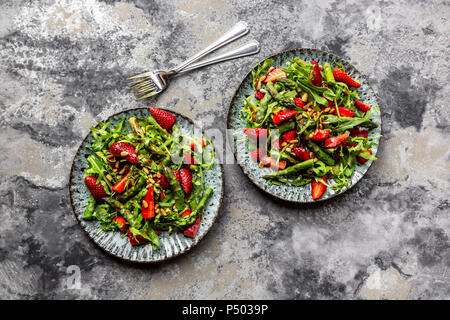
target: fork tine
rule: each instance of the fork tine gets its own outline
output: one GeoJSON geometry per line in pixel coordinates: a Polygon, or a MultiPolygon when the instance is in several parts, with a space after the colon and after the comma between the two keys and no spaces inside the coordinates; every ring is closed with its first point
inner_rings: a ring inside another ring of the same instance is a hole
{"type": "Polygon", "coordinates": [[[145,79],[137,81],[131,82],[130,84],[130,88],[141,87],[139,86],[147,85],[150,81],[151,83],[151,79],[149,78],[145,78],[145,79]]]}
{"type": "Polygon", "coordinates": [[[148,77],[151,73],[152,72],[145,72],[140,74],[127,78],[129,80],[145,77],[148,77]]]}
{"type": "Polygon", "coordinates": [[[148,82],[148,83],[141,85],[143,86],[136,87],[131,89],[131,91],[136,92],[149,89],[155,89],[156,87],[152,82],[148,82]]]}
{"type": "Polygon", "coordinates": [[[135,95],[140,95],[144,94],[148,92],[155,91],[155,90],[154,86],[153,88],[147,87],[149,88],[146,88],[133,92],[135,95]]]}
{"type": "Polygon", "coordinates": [[[158,93],[159,92],[153,91],[145,95],[138,98],[137,99],[137,100],[141,100],[152,96],[158,93]]]}

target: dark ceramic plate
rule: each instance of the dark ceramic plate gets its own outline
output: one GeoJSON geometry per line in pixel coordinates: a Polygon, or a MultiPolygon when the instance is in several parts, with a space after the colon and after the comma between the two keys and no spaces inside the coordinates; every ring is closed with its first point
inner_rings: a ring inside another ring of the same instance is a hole
{"type": "MultiPolygon", "coordinates": [[[[270,172],[269,168],[259,168],[257,163],[253,161],[247,147],[246,137],[242,131],[246,125],[246,121],[242,119],[240,114],[243,104],[243,98],[253,93],[252,82],[251,70],[243,80],[234,95],[231,101],[227,120],[230,137],[230,141],[233,141],[232,149],[234,153],[236,160],[243,171],[257,187],[271,195],[282,200],[299,203],[318,202],[311,197],[311,188],[310,184],[300,187],[296,187],[289,185],[269,185],[263,177],[270,172]]],[[[362,74],[355,69],[352,65],[343,59],[331,53],[315,49],[301,48],[280,53],[268,58],[274,59],[274,65],[286,67],[285,61],[298,57],[306,61],[315,60],[322,65],[326,62],[330,62],[331,64],[335,61],[341,63],[345,68],[349,75],[360,82],[361,86],[358,90],[360,100],[370,105],[379,106],[377,98],[373,90],[362,74]]],[[[369,160],[363,165],[357,164],[357,166],[348,188],[343,188],[337,192],[328,187],[324,195],[318,200],[326,200],[344,192],[357,183],[367,171],[373,161],[369,160]]],[[[377,136],[381,134],[381,117],[379,111],[370,118],[378,124],[378,128],[374,129],[369,132],[369,137],[377,136]]],[[[377,154],[378,145],[371,148],[373,155],[377,154]]],[[[374,139],[374,142],[379,143],[379,137],[374,139]]]]}
{"type": "MultiPolygon", "coordinates": [[[[151,245],[133,246],[129,243],[129,239],[123,233],[116,231],[110,231],[106,232],[101,230],[98,222],[85,221],[81,219],[86,207],[88,198],[90,194],[83,181],[84,171],[87,166],[86,157],[91,153],[87,147],[92,143],[93,139],[92,133],[89,133],[80,146],[74,158],[71,171],[69,184],[71,203],[75,216],[81,227],[94,242],[103,250],[112,255],[125,260],[134,262],[147,263],[162,261],[182,254],[194,247],[209,231],[218,215],[222,201],[224,186],[223,166],[215,158],[215,163],[209,171],[205,171],[205,177],[206,185],[215,189],[203,211],[203,219],[195,239],[187,238],[183,234],[175,232],[171,234],[163,232],[160,237],[160,246],[157,250],[153,250],[151,245]]],[[[172,111],[168,111],[176,117],[176,121],[182,133],[201,138],[204,133],[189,119],[172,111]]],[[[118,113],[107,119],[113,127],[124,116],[128,117],[149,117],[148,108],[137,108],[118,113]]]]}

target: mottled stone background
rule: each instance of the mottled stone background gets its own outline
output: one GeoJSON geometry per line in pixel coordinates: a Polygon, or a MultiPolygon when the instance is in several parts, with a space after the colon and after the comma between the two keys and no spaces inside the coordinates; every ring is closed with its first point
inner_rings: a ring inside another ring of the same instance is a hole
{"type": "Polygon", "coordinates": [[[448,1],[312,1],[164,0],[152,1],[45,0],[39,1],[0,1],[0,121],[1,125],[0,182],[0,298],[163,299],[255,299],[381,299],[446,299],[450,299],[449,184],[449,59],[450,9],[448,1]],[[261,52],[257,55],[203,69],[176,79],[165,93],[148,103],[172,109],[201,122],[207,128],[218,128],[225,133],[228,106],[234,91],[250,67],[264,57],[286,49],[309,47],[329,50],[350,60],[369,80],[380,98],[383,122],[383,135],[379,158],[362,181],[347,193],[323,204],[305,207],[278,203],[259,192],[242,173],[237,165],[225,165],[226,193],[220,217],[206,238],[189,253],[163,264],[148,266],[127,265],[106,255],[89,240],[78,225],[71,211],[68,189],[69,170],[74,153],[92,124],[120,110],[146,105],[135,101],[126,88],[126,77],[143,69],[175,65],[211,42],[228,27],[241,19],[247,21],[253,30],[239,44],[254,38],[262,42],[261,52]],[[80,269],[80,284],[72,281],[80,269]]]}

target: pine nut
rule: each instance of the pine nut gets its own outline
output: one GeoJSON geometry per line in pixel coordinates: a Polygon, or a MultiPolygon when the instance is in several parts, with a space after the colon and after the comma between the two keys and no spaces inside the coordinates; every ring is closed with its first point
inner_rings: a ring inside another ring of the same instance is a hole
{"type": "Polygon", "coordinates": [[[268,91],[262,88],[259,90],[259,91],[264,94],[268,93],[266,92],[268,91]]]}
{"type": "Polygon", "coordinates": [[[259,91],[261,88],[261,82],[258,78],[256,81],[255,87],[256,91],[259,91]]]}
{"type": "Polygon", "coordinates": [[[129,181],[130,186],[134,186],[135,183],[133,178],[132,177],[129,181]]]}
{"type": "Polygon", "coordinates": [[[289,147],[287,148],[286,149],[287,152],[291,152],[292,149],[289,147]]]}
{"type": "Polygon", "coordinates": [[[115,166],[116,169],[118,169],[120,165],[120,162],[118,161],[116,161],[115,166]]]}
{"type": "Polygon", "coordinates": [[[114,155],[111,154],[104,156],[108,159],[110,159],[114,157],[114,155]]]}
{"type": "Polygon", "coordinates": [[[112,176],[108,174],[107,173],[106,178],[110,181],[112,181],[112,176]]]}
{"type": "Polygon", "coordinates": [[[162,208],[160,210],[161,214],[165,216],[166,215],[166,211],[162,208]]]}
{"type": "Polygon", "coordinates": [[[264,166],[264,165],[261,161],[258,166],[261,168],[265,167],[264,166]]]}
{"type": "Polygon", "coordinates": [[[144,200],[143,199],[142,203],[144,207],[144,208],[148,208],[148,203],[144,200]]]}
{"type": "Polygon", "coordinates": [[[160,172],[157,172],[156,175],[157,178],[161,178],[161,176],[162,176],[160,172]]]}
{"type": "Polygon", "coordinates": [[[123,167],[120,171],[119,174],[122,175],[126,172],[125,171],[129,169],[129,166],[127,166],[123,167]]]}
{"type": "Polygon", "coordinates": [[[294,139],[289,142],[292,144],[300,142],[296,139],[294,139]]]}
{"type": "Polygon", "coordinates": [[[144,172],[148,175],[149,174],[149,170],[145,167],[143,167],[144,172]]]}
{"type": "Polygon", "coordinates": [[[287,145],[287,143],[286,142],[282,142],[281,146],[283,147],[287,145]]]}
{"type": "Polygon", "coordinates": [[[302,96],[301,99],[303,102],[307,102],[308,98],[308,93],[305,92],[302,96]]]}
{"type": "Polygon", "coordinates": [[[126,151],[123,151],[120,153],[121,157],[126,157],[130,154],[126,151]]]}
{"type": "Polygon", "coordinates": [[[310,158],[314,158],[315,154],[312,152],[310,152],[310,158]]]}
{"type": "Polygon", "coordinates": [[[317,162],[318,160],[319,159],[315,158],[314,157],[313,162],[317,162]]]}

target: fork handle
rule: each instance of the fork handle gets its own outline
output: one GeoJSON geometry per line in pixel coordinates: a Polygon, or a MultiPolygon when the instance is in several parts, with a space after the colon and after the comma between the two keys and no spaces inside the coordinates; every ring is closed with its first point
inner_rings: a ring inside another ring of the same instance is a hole
{"type": "Polygon", "coordinates": [[[209,65],[237,58],[254,54],[258,53],[260,50],[260,45],[258,41],[254,40],[245,45],[227,53],[225,53],[216,57],[212,58],[192,64],[187,67],[180,72],[181,73],[187,72],[195,69],[203,67],[209,65]]]}
{"type": "Polygon", "coordinates": [[[189,65],[194,62],[198,60],[209,53],[241,37],[249,32],[249,28],[247,22],[240,21],[234,26],[226,33],[213,43],[190,58],[185,61],[174,69],[172,70],[176,73],[180,72],[189,65]]]}

